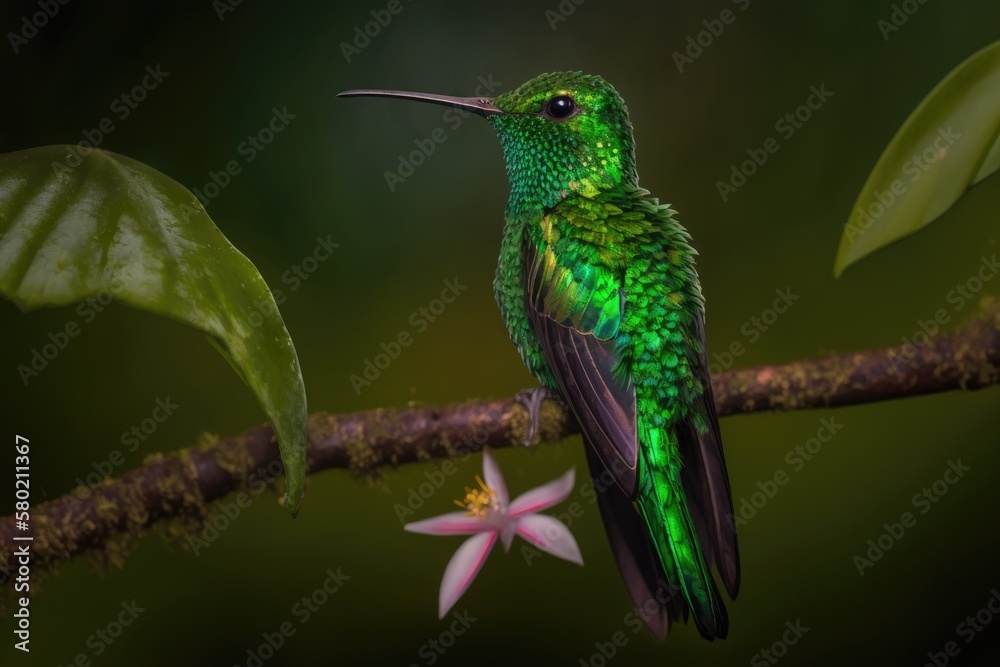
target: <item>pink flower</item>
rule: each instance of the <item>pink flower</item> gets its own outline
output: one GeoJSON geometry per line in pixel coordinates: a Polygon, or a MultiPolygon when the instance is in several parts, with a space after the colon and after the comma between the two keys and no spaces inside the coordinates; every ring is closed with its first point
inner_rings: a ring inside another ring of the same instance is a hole
{"type": "Polygon", "coordinates": [[[404,525],[406,531],[436,535],[473,535],[457,549],[446,568],[439,593],[439,619],[443,617],[471,585],[499,537],[507,552],[516,534],[540,549],[563,559],[582,565],[583,561],[576,541],[564,524],[553,517],[536,513],[564,501],[573,489],[575,474],[573,469],[554,481],[531,490],[510,501],[503,475],[488,448],[483,449],[483,462],[485,482],[477,476],[479,489],[466,488],[467,494],[463,500],[454,502],[469,511],[451,513],[404,525]]]}

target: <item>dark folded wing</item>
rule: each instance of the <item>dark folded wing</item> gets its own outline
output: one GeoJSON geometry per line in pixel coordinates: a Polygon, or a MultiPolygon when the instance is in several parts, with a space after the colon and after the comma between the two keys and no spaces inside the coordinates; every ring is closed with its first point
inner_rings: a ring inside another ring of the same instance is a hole
{"type": "Polygon", "coordinates": [[[622,315],[623,299],[620,286],[610,272],[600,267],[571,268],[560,264],[560,258],[550,249],[540,252],[529,240],[525,244],[527,312],[549,366],[584,435],[630,500],[635,496],[638,449],[635,392],[631,380],[615,372],[619,359],[613,338],[622,315]]]}

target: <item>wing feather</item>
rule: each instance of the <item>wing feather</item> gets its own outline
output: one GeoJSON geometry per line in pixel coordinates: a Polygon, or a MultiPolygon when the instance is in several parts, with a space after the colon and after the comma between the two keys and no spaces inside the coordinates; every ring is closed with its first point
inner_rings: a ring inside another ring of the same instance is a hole
{"type": "Polygon", "coordinates": [[[601,460],[630,499],[635,496],[638,449],[635,390],[630,379],[617,377],[618,355],[613,337],[598,338],[593,331],[594,327],[610,328],[604,323],[609,319],[606,300],[617,304],[613,319],[620,319],[622,303],[620,290],[602,298],[595,297],[593,290],[579,308],[572,309],[567,295],[587,287],[579,283],[564,284],[569,272],[553,269],[554,257],[539,252],[531,242],[525,241],[527,311],[551,370],[583,432],[594,446],[601,460]],[[580,329],[582,322],[596,322],[589,328],[580,329]]]}

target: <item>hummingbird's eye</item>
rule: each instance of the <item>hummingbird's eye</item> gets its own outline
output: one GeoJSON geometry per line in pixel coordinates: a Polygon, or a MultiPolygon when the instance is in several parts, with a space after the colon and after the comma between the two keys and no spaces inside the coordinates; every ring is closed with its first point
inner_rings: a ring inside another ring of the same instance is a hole
{"type": "Polygon", "coordinates": [[[577,108],[575,101],[571,97],[564,95],[559,95],[549,100],[543,109],[543,115],[551,119],[558,120],[562,120],[567,118],[575,112],[577,108]]]}

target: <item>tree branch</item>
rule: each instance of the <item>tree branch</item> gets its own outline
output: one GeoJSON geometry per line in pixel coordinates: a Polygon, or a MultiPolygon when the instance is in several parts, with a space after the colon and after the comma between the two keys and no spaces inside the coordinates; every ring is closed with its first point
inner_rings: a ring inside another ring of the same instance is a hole
{"type": "MultiPolygon", "coordinates": [[[[262,425],[226,439],[208,438],[199,445],[167,455],[149,456],[142,466],[90,489],[79,488],[64,496],[31,508],[32,570],[36,573],[88,551],[101,554],[112,564],[121,566],[129,543],[151,526],[169,519],[182,519],[173,525],[190,534],[199,529],[213,502],[242,489],[253,495],[282,472],[272,429],[262,425]]],[[[724,372],[712,377],[719,415],[853,405],[959,389],[972,390],[1000,383],[1000,305],[985,299],[979,314],[954,331],[938,334],[922,346],[906,345],[724,372]]],[[[511,398],[434,407],[384,408],[343,415],[313,414],[309,420],[308,473],[334,468],[347,469],[358,475],[372,474],[380,468],[449,457],[488,446],[498,448],[519,444],[527,435],[527,413],[511,398]]],[[[579,432],[578,426],[557,402],[545,401],[538,435],[543,443],[557,441],[579,432]]],[[[15,516],[0,518],[0,582],[6,582],[16,575],[15,544],[15,516]]]]}

